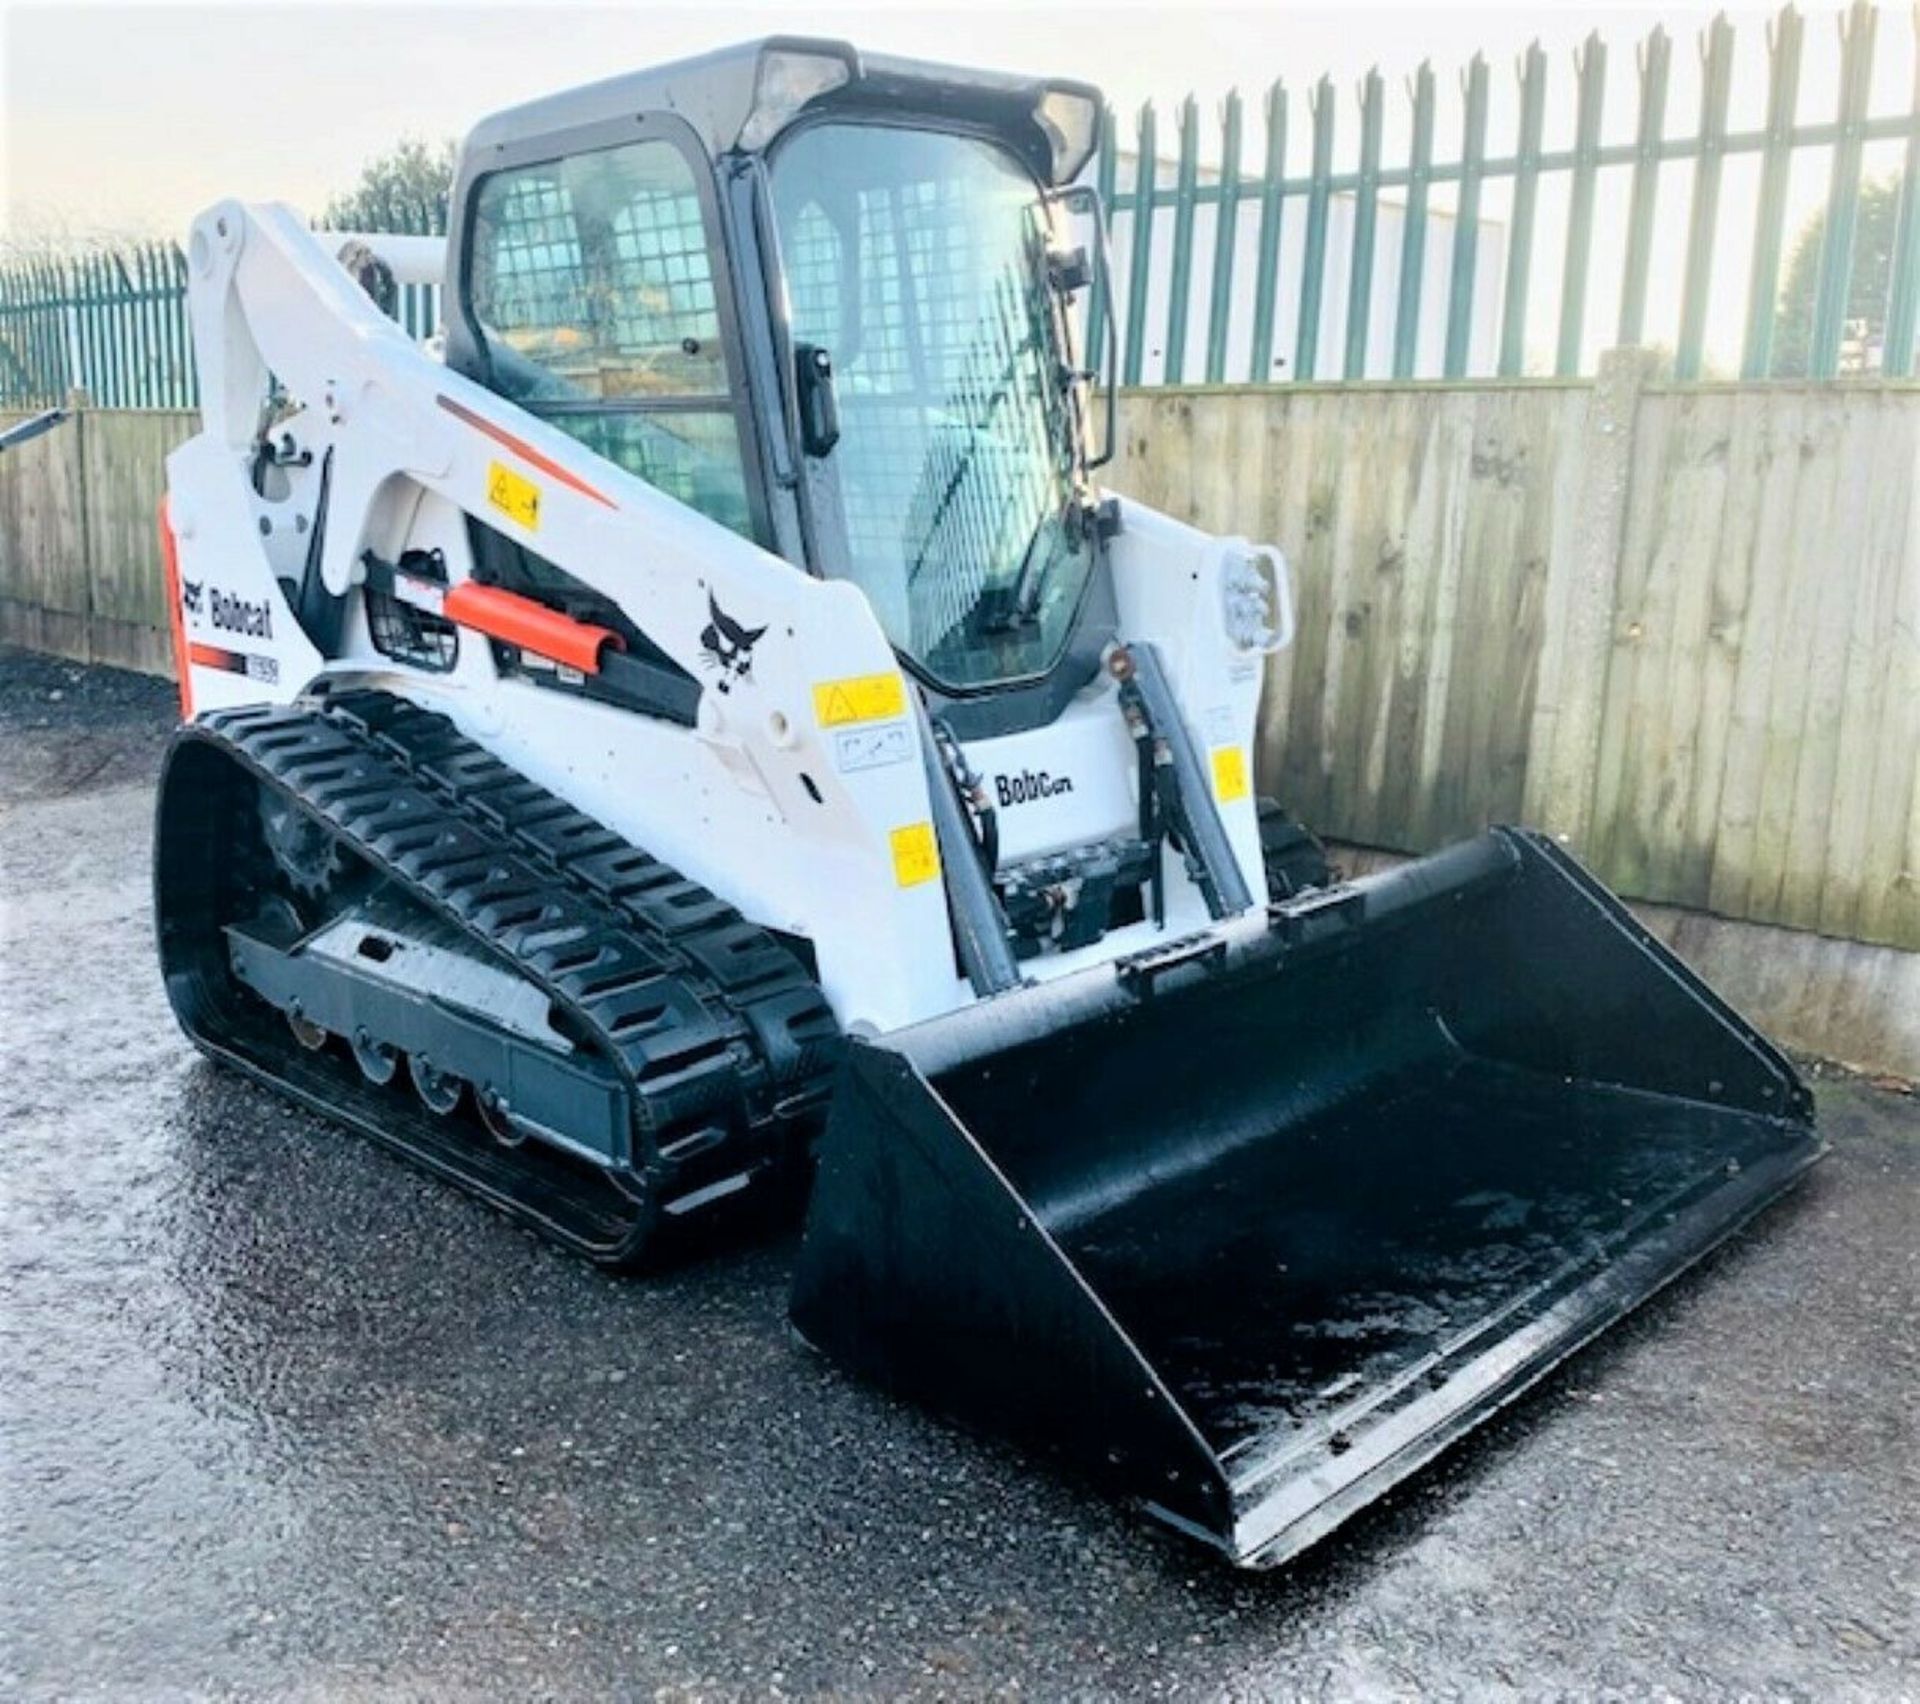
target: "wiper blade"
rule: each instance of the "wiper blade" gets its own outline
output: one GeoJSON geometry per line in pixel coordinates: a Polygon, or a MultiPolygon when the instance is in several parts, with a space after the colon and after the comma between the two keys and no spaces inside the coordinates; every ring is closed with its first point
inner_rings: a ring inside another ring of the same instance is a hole
{"type": "Polygon", "coordinates": [[[1012,587],[1012,606],[1016,621],[1027,622],[1035,619],[1046,580],[1060,557],[1061,529],[1065,510],[1060,514],[1044,518],[1037,526],[1012,587]],[[1050,547],[1044,553],[1039,549],[1042,538],[1050,539],[1050,547]]]}
{"type": "Polygon", "coordinates": [[[978,605],[980,627],[988,633],[1004,633],[1033,622],[1037,617],[1039,603],[1048,578],[1062,555],[1064,512],[1042,518],[1036,526],[1012,583],[1004,588],[988,588],[978,605]],[[1043,553],[1040,547],[1044,538],[1052,543],[1043,553]]]}

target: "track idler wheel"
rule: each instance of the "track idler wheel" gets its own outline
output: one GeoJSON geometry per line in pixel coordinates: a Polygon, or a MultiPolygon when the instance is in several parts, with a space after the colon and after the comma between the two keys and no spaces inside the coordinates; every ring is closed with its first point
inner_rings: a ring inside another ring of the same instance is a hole
{"type": "Polygon", "coordinates": [[[372,1037],[363,1026],[356,1030],[350,1040],[353,1056],[364,1078],[375,1086],[385,1086],[392,1082],[398,1068],[399,1054],[395,1048],[372,1037]]]}
{"type": "Polygon", "coordinates": [[[313,1022],[296,1010],[290,1010],[287,1014],[287,1023],[298,1044],[307,1051],[316,1052],[324,1048],[329,1038],[328,1030],[313,1022]]]}
{"type": "Polygon", "coordinates": [[[425,1054],[412,1054],[408,1059],[410,1077],[418,1096],[431,1112],[442,1117],[451,1114],[459,1104],[464,1086],[462,1079],[449,1073],[437,1070],[425,1054]]]}

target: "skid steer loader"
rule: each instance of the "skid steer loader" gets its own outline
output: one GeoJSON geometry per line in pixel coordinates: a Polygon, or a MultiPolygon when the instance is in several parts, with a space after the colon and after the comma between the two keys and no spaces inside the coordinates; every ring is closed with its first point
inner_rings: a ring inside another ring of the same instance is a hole
{"type": "Polygon", "coordinates": [[[1508,828],[1366,881],[1334,881],[1311,837],[1255,797],[1252,746],[1265,662],[1291,635],[1288,565],[1275,547],[1206,534],[1097,486],[1112,410],[1079,346],[1083,306],[1105,268],[1098,204],[1075,184],[1096,145],[1100,101],[1088,87],[863,56],[833,41],[774,39],[542,100],[484,121],[463,150],[448,241],[321,238],[284,206],[217,204],[192,226],[188,268],[205,429],[171,456],[161,519],[185,713],[159,789],[156,859],[159,952],[173,1007],[198,1046],[450,1178],[593,1260],[623,1268],[811,1182],[792,1316],[805,1339],[888,1388],[1051,1451],[1244,1564],[1280,1561],[1399,1479],[1753,1215],[1818,1156],[1809,1097],[1793,1070],[1550,840],[1508,828]],[[373,300],[445,270],[444,349],[416,346],[373,300]]]}

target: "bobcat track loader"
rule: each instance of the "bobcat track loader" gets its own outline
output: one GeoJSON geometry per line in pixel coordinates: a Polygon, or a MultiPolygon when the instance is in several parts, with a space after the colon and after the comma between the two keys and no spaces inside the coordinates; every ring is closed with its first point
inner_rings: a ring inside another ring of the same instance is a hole
{"type": "Polygon", "coordinates": [[[448,241],[321,238],[284,206],[218,204],[193,225],[188,267],[205,428],[170,458],[162,521],[185,713],[160,786],[155,857],[159,950],[172,1005],[197,1046],[426,1165],[596,1262],[624,1268],[811,1181],[791,1312],[809,1342],[889,1389],[1050,1451],[1244,1564],[1281,1561],[1392,1484],[1736,1228],[1817,1158],[1809,1097],[1792,1069],[1550,840],[1507,828],[1370,880],[1334,881],[1311,838],[1255,798],[1252,743],[1264,669],[1292,626],[1287,563],[1275,547],[1209,535],[1097,487],[1103,411],[1076,329],[1104,263],[1097,204],[1075,184],[1096,144],[1099,101],[1090,88],[864,56],[834,42],[779,38],[553,97],[486,120],[463,150],[448,241]],[[445,350],[416,346],[373,298],[444,272],[445,350]]]}

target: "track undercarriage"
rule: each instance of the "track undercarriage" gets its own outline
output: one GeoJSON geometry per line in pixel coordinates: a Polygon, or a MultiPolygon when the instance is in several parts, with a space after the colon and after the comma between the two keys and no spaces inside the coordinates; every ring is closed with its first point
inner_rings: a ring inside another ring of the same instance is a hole
{"type": "Polygon", "coordinates": [[[468,742],[446,719],[384,693],[354,692],[307,707],[217,713],[183,729],[170,754],[160,793],[155,903],[168,991],[183,1024],[200,1048],[382,1141],[599,1262],[637,1264],[676,1226],[709,1221],[793,1179],[822,1116],[838,1051],[837,1025],[795,952],[704,890],[468,742]]]}

